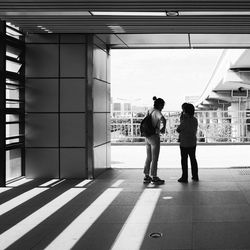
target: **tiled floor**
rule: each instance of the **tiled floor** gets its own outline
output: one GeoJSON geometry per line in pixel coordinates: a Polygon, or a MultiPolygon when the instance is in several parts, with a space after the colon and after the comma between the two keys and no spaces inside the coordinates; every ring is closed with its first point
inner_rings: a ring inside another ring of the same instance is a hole
{"type": "Polygon", "coordinates": [[[62,182],[55,180],[50,184],[46,185],[47,180],[33,180],[18,186],[11,184],[6,188],[0,188],[0,249],[16,249],[20,250],[33,249],[46,249],[117,250],[166,250],[170,249],[175,250],[187,249],[210,250],[250,250],[250,169],[212,169],[200,169],[200,183],[190,182],[186,184],[177,183],[177,179],[180,174],[179,169],[159,169],[159,176],[167,180],[164,186],[142,185],[142,169],[110,169],[93,181],[78,185],[82,180],[66,180],[62,182]],[[160,233],[161,237],[157,238],[150,237],[150,233],[160,233]]]}

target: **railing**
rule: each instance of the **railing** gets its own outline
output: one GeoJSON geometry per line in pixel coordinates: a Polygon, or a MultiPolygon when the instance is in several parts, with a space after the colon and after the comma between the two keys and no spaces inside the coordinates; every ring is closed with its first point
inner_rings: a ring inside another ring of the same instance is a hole
{"type": "MultiPolygon", "coordinates": [[[[201,143],[243,143],[250,142],[250,115],[249,111],[216,111],[198,111],[194,114],[198,120],[197,142],[201,143]]],[[[146,113],[125,112],[127,114],[122,114],[119,112],[113,112],[111,119],[111,143],[141,143],[146,140],[140,135],[140,123],[146,113]]],[[[178,142],[178,134],[176,129],[180,122],[180,112],[178,111],[163,112],[163,113],[167,121],[166,129],[165,133],[161,135],[161,141],[166,144],[168,143],[173,144],[178,142]]]]}

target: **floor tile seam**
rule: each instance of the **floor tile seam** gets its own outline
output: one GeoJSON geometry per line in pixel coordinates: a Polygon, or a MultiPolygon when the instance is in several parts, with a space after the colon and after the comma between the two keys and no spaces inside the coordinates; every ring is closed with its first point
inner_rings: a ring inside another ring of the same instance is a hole
{"type": "MultiPolygon", "coordinates": [[[[246,220],[242,221],[219,221],[221,222],[213,221],[209,221],[203,222],[195,221],[191,222],[195,225],[193,226],[197,226],[203,224],[218,224],[222,225],[223,224],[227,224],[232,226],[233,224],[237,225],[241,224],[243,225],[250,226],[250,221],[245,221],[246,220]]],[[[231,227],[226,227],[230,230],[231,230],[231,227]]]]}
{"type": "Polygon", "coordinates": [[[248,220],[244,219],[240,220],[216,220],[210,219],[212,220],[193,219],[193,221],[191,222],[196,223],[200,223],[198,224],[207,223],[236,223],[249,222],[250,224],[250,219],[248,220]]]}
{"type": "Polygon", "coordinates": [[[195,249],[195,234],[194,227],[193,214],[192,215],[192,223],[191,227],[192,239],[192,250],[195,249]]]}
{"type": "Polygon", "coordinates": [[[247,196],[243,191],[243,196],[244,196],[247,204],[250,205],[250,194],[248,198],[247,196]]]}
{"type": "MultiPolygon", "coordinates": [[[[173,207],[182,208],[193,208],[193,204],[175,204],[171,203],[165,204],[161,203],[157,203],[157,206],[155,207],[160,208],[168,208],[166,207],[171,206],[173,209],[173,207]]],[[[166,202],[168,201],[167,199],[166,202]]]]}
{"type": "Polygon", "coordinates": [[[246,207],[247,205],[247,208],[250,204],[240,204],[236,203],[238,204],[228,204],[218,205],[220,204],[210,205],[211,204],[207,205],[195,205],[192,207],[197,208],[205,208],[203,207],[210,208],[230,208],[235,207],[233,208],[242,207],[246,207]]]}
{"type": "MultiPolygon", "coordinates": [[[[194,247],[190,250],[250,250],[250,248],[237,248],[233,247],[235,248],[229,248],[227,247],[223,248],[225,247],[221,248],[222,247],[218,248],[202,248],[200,247],[196,248],[198,247],[194,247]]],[[[186,248],[185,250],[187,250],[186,248]]]]}

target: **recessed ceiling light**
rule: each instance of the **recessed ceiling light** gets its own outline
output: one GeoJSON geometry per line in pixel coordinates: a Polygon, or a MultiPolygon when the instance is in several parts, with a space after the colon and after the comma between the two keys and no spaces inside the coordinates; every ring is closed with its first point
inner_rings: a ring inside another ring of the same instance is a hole
{"type": "Polygon", "coordinates": [[[167,16],[174,17],[179,16],[179,12],[177,11],[167,11],[166,14],[167,16]]]}
{"type": "Polygon", "coordinates": [[[166,12],[123,12],[107,11],[91,11],[92,15],[96,15],[111,16],[166,16],[166,12]]]}

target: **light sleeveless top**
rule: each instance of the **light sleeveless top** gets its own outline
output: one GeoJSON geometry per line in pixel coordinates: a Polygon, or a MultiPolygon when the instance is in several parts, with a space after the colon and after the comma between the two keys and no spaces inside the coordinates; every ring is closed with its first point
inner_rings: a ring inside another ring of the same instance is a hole
{"type": "Polygon", "coordinates": [[[156,134],[160,134],[160,131],[161,119],[163,115],[162,115],[161,111],[160,111],[156,109],[153,108],[148,111],[150,115],[151,112],[152,122],[153,125],[156,129],[156,134]]]}

